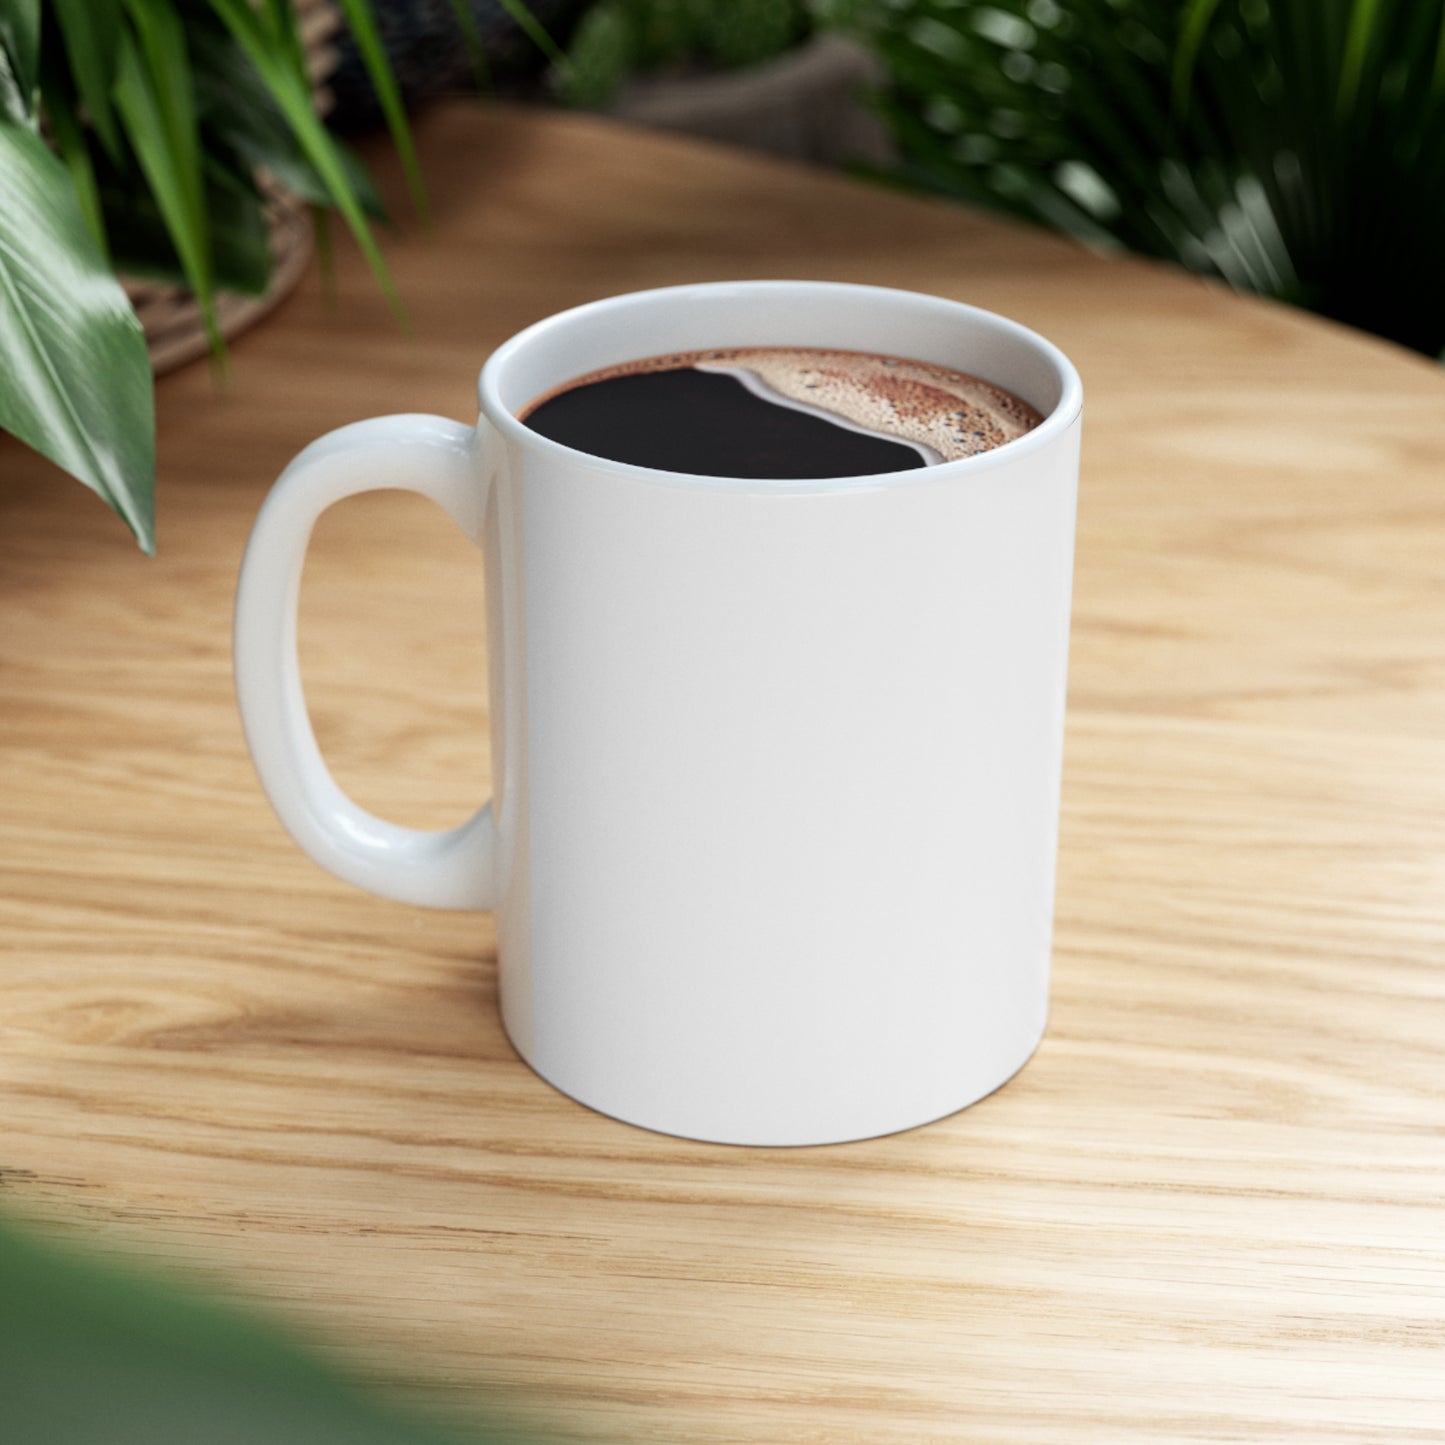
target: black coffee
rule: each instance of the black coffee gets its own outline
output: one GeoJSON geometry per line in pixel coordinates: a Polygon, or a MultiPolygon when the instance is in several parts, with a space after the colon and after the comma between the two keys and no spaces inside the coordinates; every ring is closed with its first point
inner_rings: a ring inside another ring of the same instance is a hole
{"type": "Polygon", "coordinates": [[[1009,392],[967,374],[932,364],[865,353],[807,348],[723,348],[648,358],[584,375],[531,401],[518,417],[539,434],[594,456],[669,471],[753,479],[823,479],[901,471],[968,456],[1005,444],[1040,423],[1039,413],[1009,392]]]}

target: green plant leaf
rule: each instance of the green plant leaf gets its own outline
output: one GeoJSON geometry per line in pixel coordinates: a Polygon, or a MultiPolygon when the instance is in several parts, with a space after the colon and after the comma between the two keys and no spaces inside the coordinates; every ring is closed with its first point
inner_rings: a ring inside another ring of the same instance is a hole
{"type": "Polygon", "coordinates": [[[144,552],[153,553],[154,422],[151,372],[144,339],[133,311],[87,227],[65,167],[38,136],[19,126],[0,124],[0,428],[10,432],[97,492],[127,522],[144,552]]]}
{"type": "Polygon", "coordinates": [[[199,143],[183,41],[161,14],[163,7],[151,0],[135,8],[147,12],[140,46],[123,34],[115,94],[117,111],[129,141],[166,224],[190,288],[196,296],[213,353],[220,356],[222,343],[215,313],[214,277],[201,171],[199,143]]]}
{"type": "Polygon", "coordinates": [[[0,0],[0,50],[4,51],[0,91],[0,115],[17,122],[30,122],[35,118],[38,81],[40,22],[39,0],[0,0]]]}
{"type": "Polygon", "coordinates": [[[85,108],[87,119],[112,157],[119,153],[119,141],[111,99],[111,89],[115,78],[121,32],[121,0],[51,0],[78,95],[85,108]]]}
{"type": "MultiPolygon", "coordinates": [[[[279,133],[254,125],[254,114],[234,128],[224,128],[219,132],[250,167],[264,167],[287,190],[313,204],[328,205],[332,203],[332,193],[316,166],[297,149],[293,137],[283,128],[279,133]]],[[[331,136],[336,160],[347,188],[355,197],[365,216],[374,221],[387,221],[388,213],[363,162],[346,144],[331,136]]]]}
{"type": "Polygon", "coordinates": [[[1375,40],[1380,16],[1380,0],[1354,0],[1351,11],[1343,56],[1340,65],[1337,99],[1338,107],[1342,115],[1348,115],[1356,103],[1367,58],[1375,40]]]}
{"type": "Polygon", "coordinates": [[[563,99],[571,105],[583,108],[604,106],[618,90],[637,55],[637,39],[631,17],[617,0],[601,0],[585,13],[572,36],[568,68],[556,74],[556,84],[563,99]]]}
{"type": "Polygon", "coordinates": [[[782,54],[794,44],[806,29],[807,17],[803,6],[781,3],[776,0],[732,0],[726,4],[698,4],[693,11],[699,55],[714,64],[730,69],[755,65],[782,54]]]}
{"type": "Polygon", "coordinates": [[[0,122],[26,126],[38,130],[38,116],[32,115],[28,109],[23,93],[11,70],[9,58],[4,49],[0,46],[0,122]]]}
{"type": "Polygon", "coordinates": [[[105,256],[109,254],[102,211],[93,165],[81,126],[73,110],[68,106],[52,102],[47,103],[47,116],[57,150],[69,171],[78,203],[97,246],[105,256]]]}
{"type": "Polygon", "coordinates": [[[421,173],[398,87],[379,34],[369,0],[336,0],[350,27],[359,54],[374,89],[400,159],[416,212],[425,219],[429,213],[429,206],[421,173]]]}
{"type": "Polygon", "coordinates": [[[401,325],[406,326],[405,312],[365,216],[356,192],[352,190],[339,148],[315,112],[309,89],[293,72],[285,55],[278,52],[273,36],[246,0],[207,0],[241,47],[271,92],[303,152],[325,184],[332,204],[340,211],[401,325]]]}
{"type": "MultiPolygon", "coordinates": [[[[204,133],[224,143],[250,168],[265,167],[285,189],[316,205],[331,204],[331,192],[315,167],[307,158],[271,93],[243,51],[229,34],[197,26],[189,36],[197,107],[204,133]]],[[[348,185],[369,218],[383,220],[387,214],[368,172],[352,150],[333,136],[333,144],[348,185]]]]}
{"type": "Polygon", "coordinates": [[[68,169],[83,214],[99,248],[108,255],[108,243],[90,142],[94,130],[83,125],[75,82],[62,46],[51,44],[42,51],[40,83],[42,101],[52,143],[68,169]]]}
{"type": "Polygon", "coordinates": [[[293,0],[262,0],[262,8],[274,36],[283,43],[285,53],[298,79],[308,79],[305,46],[293,0]]]}
{"type": "Polygon", "coordinates": [[[467,0],[449,0],[455,22],[471,61],[476,87],[479,92],[489,91],[491,87],[491,77],[490,68],[477,24],[467,0]]]}
{"type": "Polygon", "coordinates": [[[265,215],[265,202],[250,177],[240,178],[208,160],[205,171],[206,205],[210,219],[217,287],[247,295],[262,295],[269,283],[272,267],[269,236],[265,215]]]}
{"type": "Polygon", "coordinates": [[[568,64],[567,57],[522,0],[499,0],[501,6],[519,27],[533,42],[551,62],[565,72],[568,64]]]}
{"type": "Polygon", "coordinates": [[[1189,89],[1201,45],[1220,0],[1188,0],[1183,14],[1180,33],[1175,52],[1173,70],[1173,105],[1176,116],[1183,116],[1188,104],[1189,89]]]}
{"type": "MultiPolygon", "coordinates": [[[[263,198],[248,177],[237,177],[213,158],[207,161],[205,198],[217,288],[244,294],[261,294],[270,278],[271,264],[263,198]]],[[[102,173],[99,181],[101,200],[107,216],[115,264],[127,274],[183,283],[184,271],[157,203],[145,188],[129,183],[123,175],[102,173]]]]}

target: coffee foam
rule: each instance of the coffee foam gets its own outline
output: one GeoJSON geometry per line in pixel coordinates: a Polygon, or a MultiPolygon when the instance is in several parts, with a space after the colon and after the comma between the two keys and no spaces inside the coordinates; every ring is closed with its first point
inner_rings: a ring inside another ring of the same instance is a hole
{"type": "Polygon", "coordinates": [[[533,400],[520,419],[552,397],[575,388],[621,376],[689,368],[733,375],[757,395],[797,409],[825,415],[849,428],[913,444],[929,463],[956,460],[994,449],[1028,432],[1043,420],[1039,412],[1009,392],[975,376],[932,363],[854,351],[797,347],[752,347],[673,353],[615,365],[584,375],[533,400]]]}

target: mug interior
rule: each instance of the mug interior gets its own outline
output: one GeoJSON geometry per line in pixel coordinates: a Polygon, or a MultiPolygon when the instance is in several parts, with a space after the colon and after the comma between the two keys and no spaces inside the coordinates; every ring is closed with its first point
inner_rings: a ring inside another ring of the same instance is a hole
{"type": "Polygon", "coordinates": [[[482,412],[505,433],[558,448],[515,420],[517,413],[539,395],[587,373],[625,362],[672,352],[748,346],[798,346],[871,352],[948,366],[1000,385],[1034,406],[1046,418],[1040,426],[1004,448],[943,466],[966,466],[1030,443],[1037,444],[1073,420],[1083,397],[1075,368],[1054,345],[1013,321],[962,303],[903,290],[827,282],[747,281],[663,288],[613,297],[555,315],[519,333],[497,350],[483,369],[480,386],[482,412]]]}

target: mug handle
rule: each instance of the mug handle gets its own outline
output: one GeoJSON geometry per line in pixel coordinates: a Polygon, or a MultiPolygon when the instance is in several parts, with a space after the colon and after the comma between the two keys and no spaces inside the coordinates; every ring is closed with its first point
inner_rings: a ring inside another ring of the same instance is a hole
{"type": "Polygon", "coordinates": [[[343,880],[382,897],[437,908],[490,909],[497,903],[496,832],[490,801],[462,826],[446,831],[415,830],[388,822],[359,807],[336,785],[322,757],[305,705],[297,649],[297,610],[304,557],[314,523],[324,510],[343,498],[372,490],[403,489],[431,498],[478,545],[494,465],[480,454],[486,443],[480,430],[434,415],[396,415],[346,425],[311,444],[283,471],[261,508],[244,555],[238,584],[234,628],[235,681],[244,734],[263,788],[283,825],[308,856],[343,880]]]}

